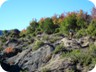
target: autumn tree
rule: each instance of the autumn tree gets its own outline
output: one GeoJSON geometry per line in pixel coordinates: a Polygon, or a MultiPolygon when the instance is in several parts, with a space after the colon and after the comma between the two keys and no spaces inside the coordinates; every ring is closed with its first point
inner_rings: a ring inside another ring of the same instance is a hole
{"type": "Polygon", "coordinates": [[[84,13],[83,10],[80,10],[78,14],[77,12],[77,16],[76,19],[77,17],[77,22],[76,22],[78,26],[78,29],[85,28],[86,28],[87,24],[87,13],[84,13]]]}
{"type": "Polygon", "coordinates": [[[63,33],[69,33],[67,32],[71,29],[75,31],[78,27],[77,28],[76,20],[77,22],[76,17],[76,16],[75,12],[70,12],[72,13],[68,13],[63,22],[61,23],[60,28],[63,33]]]}
{"type": "Polygon", "coordinates": [[[95,19],[96,19],[96,8],[94,6],[91,13],[92,14],[92,18],[95,19]]]}
{"type": "Polygon", "coordinates": [[[56,15],[52,16],[52,20],[54,24],[58,24],[58,17],[57,16],[59,15],[55,14],[56,15]]]}

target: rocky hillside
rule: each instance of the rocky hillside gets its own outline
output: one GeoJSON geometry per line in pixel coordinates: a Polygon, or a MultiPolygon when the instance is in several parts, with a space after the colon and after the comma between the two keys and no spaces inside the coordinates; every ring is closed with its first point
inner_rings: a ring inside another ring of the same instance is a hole
{"type": "Polygon", "coordinates": [[[0,37],[0,55],[2,59],[3,60],[7,63],[11,65],[18,66],[21,71],[22,72],[87,72],[93,68],[96,63],[96,8],[93,8],[92,10],[92,14],[89,15],[87,12],[85,12],[82,10],[74,12],[69,12],[65,14],[57,15],[55,15],[51,17],[42,18],[38,21],[35,19],[33,19],[29,26],[25,29],[21,31],[17,30],[19,29],[7,30],[3,31],[3,35],[1,36],[0,37]]]}
{"type": "Polygon", "coordinates": [[[7,58],[6,59],[7,63],[11,63],[16,64],[22,68],[21,72],[86,72],[94,67],[94,65],[96,58],[95,59],[96,53],[96,38],[87,36],[79,38],[74,38],[74,37],[71,39],[68,38],[70,37],[59,34],[50,34],[50,35],[43,33],[44,34],[39,34],[35,37],[30,37],[20,38],[12,37],[7,39],[1,38],[0,41],[1,49],[0,47],[1,53],[5,54],[7,58]]]}

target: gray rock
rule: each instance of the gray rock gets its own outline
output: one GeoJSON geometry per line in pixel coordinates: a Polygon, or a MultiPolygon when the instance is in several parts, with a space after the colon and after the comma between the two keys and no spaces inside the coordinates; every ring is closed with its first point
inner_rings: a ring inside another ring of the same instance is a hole
{"type": "Polygon", "coordinates": [[[80,48],[80,46],[77,41],[78,40],[74,39],[69,40],[68,38],[62,38],[64,39],[60,39],[62,40],[59,42],[64,44],[64,48],[65,47],[72,49],[76,49],[80,48]]]}
{"type": "Polygon", "coordinates": [[[19,65],[20,67],[21,65],[23,69],[27,68],[29,71],[30,72],[34,71],[46,64],[51,58],[51,56],[53,49],[52,47],[48,45],[45,45],[43,46],[37,50],[33,52],[32,53],[31,48],[24,50],[20,53],[13,57],[8,59],[7,61],[14,61],[16,65],[17,62],[19,65]],[[20,63],[18,63],[18,62],[19,62],[20,63]],[[22,64],[23,64],[23,65],[22,66],[22,64]]]}

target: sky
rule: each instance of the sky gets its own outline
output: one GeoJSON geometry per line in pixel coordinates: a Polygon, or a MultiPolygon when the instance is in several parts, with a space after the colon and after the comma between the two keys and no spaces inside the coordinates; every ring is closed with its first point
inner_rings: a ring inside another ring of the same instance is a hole
{"type": "Polygon", "coordinates": [[[0,30],[5,30],[16,29],[23,30],[21,29],[26,29],[29,25],[33,18],[36,18],[38,20],[43,17],[50,17],[54,15],[54,14],[58,14],[60,15],[62,13],[75,11],[79,11],[81,8],[84,12],[88,12],[90,14],[92,9],[94,6],[95,5],[91,2],[87,0],[7,0],[0,8],[0,30]]]}

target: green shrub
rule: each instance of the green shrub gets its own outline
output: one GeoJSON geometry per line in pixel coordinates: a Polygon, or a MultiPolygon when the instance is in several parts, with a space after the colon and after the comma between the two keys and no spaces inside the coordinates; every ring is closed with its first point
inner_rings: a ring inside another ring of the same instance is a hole
{"type": "Polygon", "coordinates": [[[53,52],[55,54],[56,54],[62,51],[64,48],[63,44],[60,44],[59,46],[58,44],[53,52]]]}
{"type": "Polygon", "coordinates": [[[92,36],[96,36],[96,21],[92,21],[88,27],[87,30],[87,34],[92,36]]]}
{"type": "Polygon", "coordinates": [[[81,29],[77,32],[76,37],[79,38],[83,36],[87,35],[86,29],[81,29]]]}
{"type": "Polygon", "coordinates": [[[59,33],[60,32],[60,28],[56,28],[55,31],[55,33],[59,33]]]}
{"type": "Polygon", "coordinates": [[[28,26],[26,32],[28,33],[26,34],[30,34],[34,35],[36,30],[39,26],[37,21],[35,20],[33,20],[30,24],[29,28],[28,26]]]}
{"type": "Polygon", "coordinates": [[[37,40],[34,45],[33,47],[33,51],[37,50],[38,49],[43,45],[44,45],[44,42],[37,40]]]}
{"type": "Polygon", "coordinates": [[[84,66],[90,66],[92,64],[96,63],[95,59],[96,60],[95,56],[96,58],[96,55],[93,55],[93,50],[89,50],[85,52],[84,52],[80,50],[73,50],[73,51],[66,53],[62,53],[62,57],[70,57],[74,62],[75,63],[79,63],[84,66]]]}

